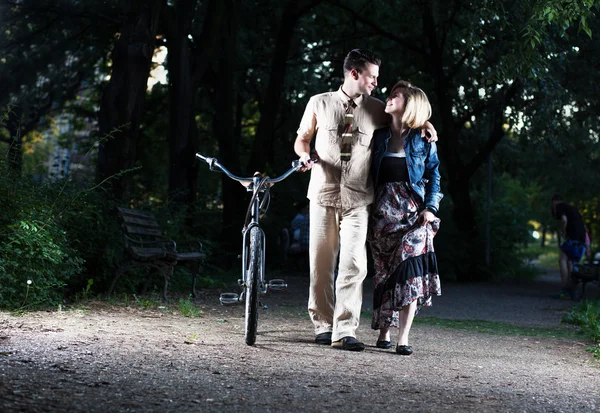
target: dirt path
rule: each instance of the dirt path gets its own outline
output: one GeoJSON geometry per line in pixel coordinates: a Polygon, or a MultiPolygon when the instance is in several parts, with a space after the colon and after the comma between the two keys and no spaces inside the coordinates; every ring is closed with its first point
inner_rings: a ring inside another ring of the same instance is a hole
{"type": "MultiPolygon", "coordinates": [[[[369,327],[369,318],[364,318],[358,336],[369,345],[364,353],[343,352],[312,343],[313,333],[305,311],[307,281],[305,277],[295,276],[288,279],[290,291],[265,299],[270,308],[261,311],[257,345],[251,348],[243,344],[243,307],[226,308],[219,306],[215,292],[205,293],[201,300],[202,318],[186,318],[164,309],[149,310],[107,306],[103,303],[91,303],[88,310],[34,313],[19,317],[0,312],[0,411],[5,412],[322,412],[587,412],[600,411],[600,367],[585,350],[587,343],[574,340],[491,335],[416,324],[410,337],[416,353],[407,358],[374,347],[376,335],[369,327]]],[[[443,294],[421,315],[455,319],[475,319],[511,322],[519,325],[560,327],[560,318],[571,303],[547,298],[557,287],[557,274],[549,274],[536,281],[510,285],[443,285],[443,294]]],[[[590,296],[599,295],[598,289],[590,288],[590,296]]],[[[366,298],[365,311],[370,309],[366,298]]]]}

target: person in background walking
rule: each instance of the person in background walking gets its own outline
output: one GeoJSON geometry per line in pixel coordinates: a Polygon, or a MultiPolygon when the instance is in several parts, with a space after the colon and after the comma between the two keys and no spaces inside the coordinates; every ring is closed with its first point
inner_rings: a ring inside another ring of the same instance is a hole
{"type": "Polygon", "coordinates": [[[551,210],[553,218],[560,221],[559,226],[559,231],[564,241],[560,246],[559,264],[562,288],[560,292],[552,296],[555,298],[565,298],[576,299],[573,282],[570,275],[586,252],[586,247],[588,244],[586,238],[586,229],[582,218],[577,208],[564,202],[560,194],[554,194],[551,200],[551,210]]]}

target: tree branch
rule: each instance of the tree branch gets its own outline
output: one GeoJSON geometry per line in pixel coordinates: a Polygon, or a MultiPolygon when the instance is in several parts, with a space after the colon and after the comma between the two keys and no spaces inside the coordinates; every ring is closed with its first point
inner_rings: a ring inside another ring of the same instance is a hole
{"type": "Polygon", "coordinates": [[[504,122],[504,109],[515,96],[520,88],[519,82],[514,82],[507,90],[503,98],[492,115],[493,117],[493,126],[492,131],[486,142],[477,152],[471,161],[464,167],[462,177],[468,181],[475,173],[482,164],[487,160],[489,155],[504,136],[505,132],[503,128],[504,122]]]}
{"type": "Polygon", "coordinates": [[[399,44],[406,49],[411,51],[420,56],[427,56],[426,52],[422,48],[415,46],[414,42],[408,40],[395,35],[381,28],[381,25],[368,19],[343,3],[339,3],[330,1],[331,4],[349,13],[352,17],[352,18],[373,30],[374,32],[382,37],[387,38],[399,44]]]}
{"type": "Polygon", "coordinates": [[[297,7],[296,12],[297,17],[299,17],[303,15],[309,11],[309,10],[326,0],[308,0],[304,2],[299,4],[296,4],[297,7]]]}
{"type": "Polygon", "coordinates": [[[498,102],[504,100],[502,97],[508,95],[517,82],[513,82],[513,84],[507,89],[503,88],[497,91],[493,96],[486,100],[480,100],[473,106],[471,110],[465,113],[461,116],[455,121],[455,128],[459,129],[462,128],[462,125],[474,116],[476,117],[482,113],[488,108],[493,105],[494,102],[498,102]]]}
{"type": "Polygon", "coordinates": [[[460,0],[455,0],[454,3],[454,7],[451,13],[450,19],[448,21],[448,25],[447,29],[443,32],[441,40],[441,46],[443,50],[447,37],[453,25],[454,20],[456,17],[458,13],[458,9],[460,8],[460,0]]]}

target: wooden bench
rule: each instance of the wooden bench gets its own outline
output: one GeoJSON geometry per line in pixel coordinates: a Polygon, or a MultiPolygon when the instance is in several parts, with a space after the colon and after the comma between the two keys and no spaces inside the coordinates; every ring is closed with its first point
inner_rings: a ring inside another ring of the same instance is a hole
{"type": "Polygon", "coordinates": [[[201,263],[205,257],[202,243],[198,241],[188,242],[179,244],[165,236],[152,212],[118,207],[118,212],[121,222],[125,250],[128,260],[120,266],[112,283],[109,292],[109,296],[114,290],[117,282],[123,273],[133,268],[140,267],[151,269],[157,269],[164,278],[163,300],[167,301],[167,295],[168,285],[175,266],[181,262],[188,264],[188,269],[192,276],[192,295],[196,298],[196,279],[201,263]]]}
{"type": "Polygon", "coordinates": [[[600,285],[600,252],[596,252],[593,257],[593,259],[584,261],[584,263],[579,265],[577,272],[572,272],[571,275],[576,288],[576,286],[580,281],[582,284],[581,295],[577,298],[583,299],[585,294],[585,287],[588,282],[593,282],[600,285]]]}

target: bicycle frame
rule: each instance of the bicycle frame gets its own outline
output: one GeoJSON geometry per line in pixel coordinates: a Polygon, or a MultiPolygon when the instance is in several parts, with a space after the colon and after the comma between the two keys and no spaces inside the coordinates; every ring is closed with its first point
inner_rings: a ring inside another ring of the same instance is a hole
{"type": "MultiPolygon", "coordinates": [[[[238,301],[243,301],[248,279],[247,271],[248,271],[247,263],[249,258],[249,244],[248,237],[252,228],[256,227],[260,230],[260,235],[262,240],[261,269],[259,276],[260,293],[265,295],[269,288],[265,281],[264,277],[265,259],[265,246],[266,238],[264,232],[260,226],[260,212],[261,204],[264,200],[261,195],[268,191],[272,185],[282,181],[298,170],[303,166],[301,162],[297,160],[293,161],[290,169],[278,177],[275,178],[263,177],[257,174],[250,178],[236,176],[219,163],[216,158],[206,157],[197,152],[196,157],[208,163],[211,171],[223,172],[231,179],[239,182],[246,187],[247,191],[253,193],[250,203],[245,223],[242,232],[243,243],[242,244],[242,279],[238,281],[238,285],[242,288],[242,295],[239,296],[238,301]]],[[[270,289],[277,290],[279,285],[277,283],[270,285],[270,289]]]]}
{"type": "Polygon", "coordinates": [[[259,291],[262,295],[267,293],[267,289],[264,276],[265,272],[265,248],[266,239],[265,234],[259,223],[260,217],[260,207],[261,201],[260,194],[265,192],[266,188],[261,188],[260,181],[260,176],[256,175],[253,178],[252,185],[246,187],[248,192],[252,191],[253,194],[249,208],[250,210],[250,220],[245,225],[242,231],[242,280],[238,280],[238,285],[243,288],[242,293],[239,300],[243,302],[246,289],[242,287],[247,286],[248,278],[248,271],[249,251],[249,236],[251,228],[256,227],[259,231],[262,242],[261,261],[258,283],[259,287],[259,291]]]}

